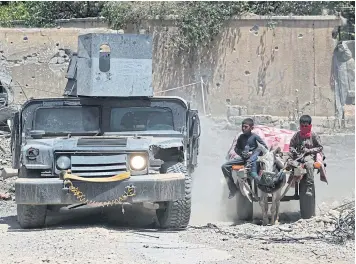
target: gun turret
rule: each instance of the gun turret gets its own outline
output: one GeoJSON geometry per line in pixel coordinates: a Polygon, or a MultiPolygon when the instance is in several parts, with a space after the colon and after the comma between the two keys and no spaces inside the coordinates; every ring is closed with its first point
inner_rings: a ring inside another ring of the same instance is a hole
{"type": "Polygon", "coordinates": [[[78,51],[72,57],[67,72],[66,77],[68,80],[64,93],[65,96],[107,97],[149,97],[153,96],[152,80],[152,36],[148,35],[120,34],[97,34],[92,33],[78,36],[78,51]]]}

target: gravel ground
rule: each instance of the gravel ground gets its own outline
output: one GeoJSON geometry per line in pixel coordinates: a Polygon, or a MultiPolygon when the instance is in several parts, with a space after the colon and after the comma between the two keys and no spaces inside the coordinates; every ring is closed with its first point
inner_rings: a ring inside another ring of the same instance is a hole
{"type": "MultiPolygon", "coordinates": [[[[228,202],[224,196],[225,187],[220,168],[235,131],[222,131],[203,120],[203,134],[198,168],[194,174],[193,193],[193,206],[190,227],[183,231],[158,231],[154,226],[154,215],[152,211],[135,207],[127,207],[123,216],[120,208],[81,208],[74,211],[50,212],[47,221],[47,227],[41,230],[21,230],[16,220],[16,208],[14,199],[6,201],[0,200],[0,232],[1,264],[26,263],[154,263],[217,263],[221,264],[236,263],[320,263],[353,263],[355,258],[354,239],[342,244],[336,244],[324,238],[316,239],[320,233],[325,234],[334,228],[333,217],[335,210],[329,210],[340,205],[344,199],[354,199],[354,159],[354,140],[346,152],[342,143],[345,138],[337,139],[324,137],[328,161],[329,186],[316,179],[318,212],[318,216],[309,220],[299,220],[298,204],[294,202],[282,204],[281,224],[277,226],[260,226],[254,223],[233,223],[234,207],[233,201],[228,202]],[[343,183],[338,179],[343,176],[343,183]]],[[[13,197],[13,178],[0,182],[0,193],[8,192],[13,197]]],[[[256,207],[255,214],[257,221],[259,218],[258,207],[256,207]]],[[[5,155],[1,159],[10,158],[5,155]]]]}
{"type": "Polygon", "coordinates": [[[101,213],[100,209],[84,210],[73,213],[52,214],[52,223],[46,228],[42,230],[21,230],[16,222],[14,202],[8,202],[11,206],[12,210],[5,212],[1,211],[0,224],[1,247],[2,251],[1,263],[80,263],[178,263],[217,263],[221,264],[246,263],[283,263],[287,261],[293,263],[353,263],[355,256],[354,241],[350,241],[345,244],[333,244],[327,241],[316,239],[318,231],[325,231],[333,226],[319,219],[301,220],[294,223],[285,223],[278,226],[268,226],[264,227],[249,223],[236,224],[221,222],[204,226],[193,226],[183,231],[169,231],[163,232],[153,228],[145,229],[134,226],[129,228],[107,220],[101,213]]]}
{"type": "Polygon", "coordinates": [[[10,143],[10,139],[7,135],[7,137],[1,136],[0,139],[0,167],[12,166],[11,165],[11,160],[10,143]]]}

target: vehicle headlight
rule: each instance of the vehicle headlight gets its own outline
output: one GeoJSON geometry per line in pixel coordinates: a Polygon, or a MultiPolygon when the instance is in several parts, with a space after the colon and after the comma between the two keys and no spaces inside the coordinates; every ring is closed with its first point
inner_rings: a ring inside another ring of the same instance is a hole
{"type": "Polygon", "coordinates": [[[56,163],[57,167],[62,170],[69,169],[71,165],[71,161],[69,157],[67,156],[61,156],[57,159],[56,163]]]}
{"type": "Polygon", "coordinates": [[[133,170],[138,170],[136,171],[144,170],[146,168],[147,164],[145,157],[140,155],[132,155],[130,159],[130,168],[133,170]]]}

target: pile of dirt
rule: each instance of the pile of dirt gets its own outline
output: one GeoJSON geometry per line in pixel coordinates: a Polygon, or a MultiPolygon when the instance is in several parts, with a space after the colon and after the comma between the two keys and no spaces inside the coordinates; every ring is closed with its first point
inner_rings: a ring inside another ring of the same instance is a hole
{"type": "Polygon", "coordinates": [[[2,179],[4,178],[0,177],[0,200],[14,200],[15,196],[15,182],[17,178],[18,177],[13,177],[6,179],[2,179]]]}
{"type": "Polygon", "coordinates": [[[1,136],[0,141],[0,167],[7,167],[11,166],[11,149],[10,144],[11,140],[10,136],[1,136]]]}
{"type": "Polygon", "coordinates": [[[247,223],[234,226],[218,225],[210,223],[204,226],[193,226],[192,229],[207,229],[219,234],[234,238],[240,238],[256,240],[274,243],[287,243],[291,242],[298,243],[303,243],[306,241],[316,240],[336,244],[343,244],[348,241],[351,241],[355,239],[355,203],[353,201],[342,204],[336,208],[331,209],[327,212],[310,219],[300,219],[293,223],[284,224],[272,226],[259,226],[247,223]]]}
{"type": "MultiPolygon", "coordinates": [[[[4,180],[1,176],[0,178],[0,200],[3,201],[14,200],[15,194],[15,188],[14,184],[16,179],[16,177],[9,178],[4,180]]],[[[2,136],[0,139],[0,169],[4,168],[5,167],[11,167],[11,156],[10,141],[10,137],[8,136],[2,136]]]]}
{"type": "Polygon", "coordinates": [[[15,209],[15,181],[18,177],[7,178],[9,179],[4,179],[0,176],[0,206],[1,210],[0,211],[0,215],[5,215],[13,213],[15,209]]]}

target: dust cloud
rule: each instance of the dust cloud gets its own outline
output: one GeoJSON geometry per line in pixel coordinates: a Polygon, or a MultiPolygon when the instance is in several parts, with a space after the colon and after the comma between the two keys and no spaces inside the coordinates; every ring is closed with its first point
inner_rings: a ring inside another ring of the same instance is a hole
{"type": "Polygon", "coordinates": [[[225,130],[221,130],[221,126],[217,125],[211,119],[204,117],[200,117],[202,130],[200,141],[200,145],[198,161],[198,165],[193,174],[192,212],[190,224],[204,224],[208,222],[227,221],[231,219],[236,211],[233,201],[229,201],[227,198],[227,186],[221,170],[221,166],[225,161],[225,157],[235,135],[236,135],[237,131],[225,130]],[[232,206],[227,206],[229,202],[232,206]]]}
{"type": "MultiPolygon", "coordinates": [[[[198,166],[193,174],[192,212],[190,224],[195,225],[205,224],[209,222],[236,222],[236,203],[234,199],[227,200],[228,191],[226,183],[221,170],[221,166],[225,161],[225,157],[234,137],[240,131],[226,130],[221,129],[224,126],[216,124],[213,120],[206,117],[200,117],[201,121],[202,131],[200,141],[200,148],[198,160],[198,166]]],[[[355,140],[354,135],[321,135],[322,140],[326,157],[327,167],[328,184],[324,183],[319,180],[319,175],[315,175],[316,189],[316,200],[318,208],[323,204],[336,205],[344,199],[350,199],[354,197],[355,176],[355,140]]],[[[299,201],[281,202],[281,221],[296,221],[299,217],[299,201]]],[[[261,213],[258,204],[254,203],[254,217],[259,218],[261,213]]],[[[287,193],[292,194],[294,190],[291,190],[287,193]]]]}

